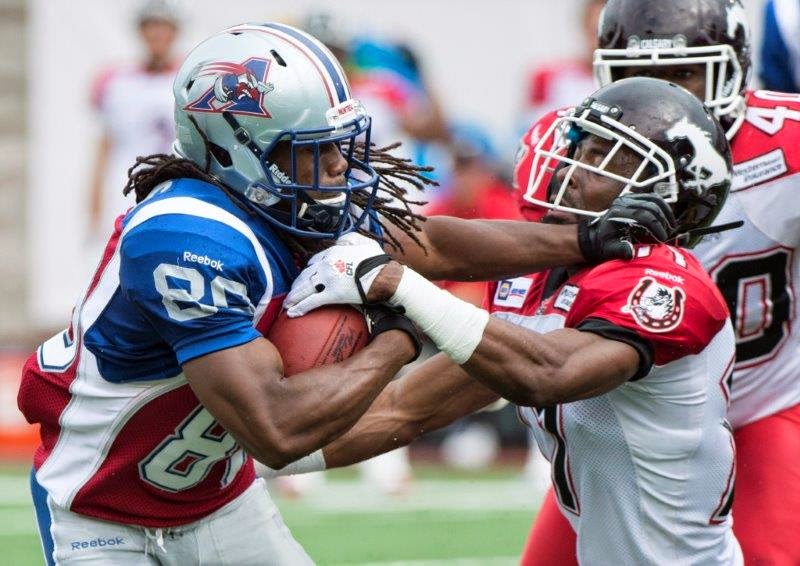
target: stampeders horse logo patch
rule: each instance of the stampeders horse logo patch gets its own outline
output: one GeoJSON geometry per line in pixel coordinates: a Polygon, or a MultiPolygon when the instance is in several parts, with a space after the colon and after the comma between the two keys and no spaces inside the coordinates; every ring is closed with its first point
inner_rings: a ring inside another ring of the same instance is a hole
{"type": "Polygon", "coordinates": [[[643,277],[629,295],[627,304],[622,308],[622,312],[631,314],[637,324],[652,332],[659,333],[667,332],[677,327],[682,322],[686,292],[680,287],[669,287],[658,282],[653,277],[643,277]]]}

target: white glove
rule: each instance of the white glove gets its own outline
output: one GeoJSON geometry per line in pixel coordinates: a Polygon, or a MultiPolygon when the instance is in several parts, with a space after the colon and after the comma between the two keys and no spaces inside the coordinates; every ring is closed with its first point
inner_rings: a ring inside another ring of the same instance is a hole
{"type": "MultiPolygon", "coordinates": [[[[329,304],[363,304],[355,277],[357,267],[364,261],[372,258],[385,257],[385,253],[378,242],[357,233],[353,232],[339,238],[334,246],[316,254],[309,261],[307,266],[295,280],[284,302],[289,317],[299,317],[321,306],[329,304]]],[[[385,262],[360,275],[359,280],[365,296],[368,293],[371,285],[385,264],[385,262]]]]}

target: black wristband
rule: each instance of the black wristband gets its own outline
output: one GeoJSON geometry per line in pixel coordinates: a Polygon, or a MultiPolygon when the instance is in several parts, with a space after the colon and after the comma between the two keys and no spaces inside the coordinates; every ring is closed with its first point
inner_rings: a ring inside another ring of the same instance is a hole
{"type": "Polygon", "coordinates": [[[416,360],[421,354],[423,338],[416,326],[410,319],[391,307],[383,305],[377,306],[376,305],[365,307],[365,314],[368,324],[370,332],[370,341],[376,336],[384,332],[391,330],[401,330],[408,334],[414,344],[415,350],[415,356],[406,363],[409,363],[416,360]]]}
{"type": "Polygon", "coordinates": [[[387,254],[382,254],[368,258],[360,262],[357,266],[354,273],[354,278],[357,289],[363,305],[367,305],[371,304],[367,300],[366,294],[361,284],[360,279],[363,275],[375,268],[390,262],[392,258],[387,254]]]}

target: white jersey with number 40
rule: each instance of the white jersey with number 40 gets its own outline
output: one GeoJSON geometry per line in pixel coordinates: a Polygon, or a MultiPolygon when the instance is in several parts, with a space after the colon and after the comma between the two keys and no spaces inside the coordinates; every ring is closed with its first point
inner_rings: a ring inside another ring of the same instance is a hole
{"type": "Polygon", "coordinates": [[[784,410],[800,403],[800,338],[797,315],[797,285],[800,280],[800,155],[800,94],[757,91],[748,94],[746,119],[731,142],[734,164],[734,181],[730,196],[715,224],[744,220],[744,226],[736,230],[708,237],[693,250],[720,288],[729,306],[736,334],[736,361],[732,386],[732,400],[729,419],[736,428],[784,410]]]}

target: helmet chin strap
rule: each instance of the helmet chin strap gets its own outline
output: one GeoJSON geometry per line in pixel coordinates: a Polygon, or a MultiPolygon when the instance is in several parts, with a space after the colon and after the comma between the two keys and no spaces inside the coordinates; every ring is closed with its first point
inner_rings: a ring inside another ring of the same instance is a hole
{"type": "Polygon", "coordinates": [[[345,213],[343,205],[346,200],[344,193],[339,196],[327,199],[314,199],[310,197],[305,193],[301,193],[300,198],[304,200],[301,204],[297,215],[298,221],[310,222],[308,227],[321,232],[334,232],[342,221],[342,217],[345,213]]]}
{"type": "MultiPolygon", "coordinates": [[[[345,213],[344,208],[315,203],[310,204],[303,202],[300,207],[300,210],[296,217],[296,227],[312,231],[335,233],[340,225],[344,220],[342,217],[345,213]]],[[[268,214],[287,225],[291,225],[292,217],[288,212],[279,210],[271,206],[268,214]]]]}
{"type": "Polygon", "coordinates": [[[259,146],[252,140],[250,134],[241,125],[232,113],[223,110],[222,116],[232,129],[234,136],[238,141],[249,149],[256,157],[260,159],[263,152],[259,146]]]}
{"type": "Polygon", "coordinates": [[[732,230],[737,229],[744,225],[744,221],[740,220],[724,224],[702,228],[693,229],[676,235],[676,239],[681,243],[691,240],[696,237],[700,237],[732,230]]]}

